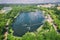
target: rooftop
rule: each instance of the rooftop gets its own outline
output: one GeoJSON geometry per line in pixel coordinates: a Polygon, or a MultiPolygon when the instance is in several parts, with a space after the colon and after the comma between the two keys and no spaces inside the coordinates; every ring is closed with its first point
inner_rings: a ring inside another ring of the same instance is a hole
{"type": "Polygon", "coordinates": [[[11,11],[13,9],[10,7],[3,7],[0,11],[0,13],[7,13],[11,11]]]}

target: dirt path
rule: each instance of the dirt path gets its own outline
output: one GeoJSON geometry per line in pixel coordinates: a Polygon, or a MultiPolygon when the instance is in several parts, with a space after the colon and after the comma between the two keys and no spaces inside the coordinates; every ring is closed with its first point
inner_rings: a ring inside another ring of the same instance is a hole
{"type": "Polygon", "coordinates": [[[57,27],[53,22],[53,20],[49,14],[48,14],[46,18],[47,21],[52,25],[53,25],[54,28],[57,33],[57,27]]]}
{"type": "Polygon", "coordinates": [[[7,38],[8,32],[5,32],[4,37],[6,37],[2,40],[7,40],[7,38]]]}
{"type": "Polygon", "coordinates": [[[9,27],[8,26],[10,22],[10,19],[7,20],[9,21],[7,21],[5,29],[7,31],[4,33],[4,37],[6,37],[2,40],[7,40],[8,32],[9,27]]]}

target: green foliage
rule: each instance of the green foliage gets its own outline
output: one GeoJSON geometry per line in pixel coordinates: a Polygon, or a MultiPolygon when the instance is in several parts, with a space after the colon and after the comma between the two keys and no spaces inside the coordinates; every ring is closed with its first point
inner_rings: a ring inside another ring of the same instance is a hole
{"type": "Polygon", "coordinates": [[[28,32],[24,35],[21,37],[16,37],[11,34],[8,38],[10,40],[59,40],[60,38],[60,34],[58,35],[54,29],[52,25],[49,24],[51,23],[45,22],[43,26],[41,31],[39,32],[28,32]],[[49,28],[47,29],[43,28],[45,27],[49,28]],[[46,24],[46,25],[45,26],[45,24],[46,24]],[[42,30],[43,30],[43,31],[42,32],[42,30]],[[48,30],[50,31],[47,31],[48,30]],[[12,36],[13,36],[13,37],[12,38],[12,36]]]}
{"type": "Polygon", "coordinates": [[[51,29],[51,25],[46,21],[44,24],[43,29],[51,29]]]}
{"type": "Polygon", "coordinates": [[[32,33],[32,34],[28,32],[28,33],[25,34],[22,38],[22,40],[36,40],[35,34],[32,33]]]}
{"type": "MultiPolygon", "coordinates": [[[[32,12],[36,10],[36,9],[41,10],[47,11],[46,12],[46,14],[50,14],[54,21],[54,22],[58,27],[59,30],[60,28],[60,10],[57,10],[55,6],[55,8],[45,8],[41,7],[37,8],[37,6],[32,6],[30,5],[26,6],[22,6],[18,5],[20,6],[12,6],[11,5],[12,9],[9,13],[5,14],[0,14],[0,40],[3,40],[3,36],[4,38],[3,33],[4,30],[3,29],[5,28],[6,22],[9,20],[7,19],[11,19],[10,22],[9,28],[8,32],[9,32],[7,40],[60,40],[60,34],[57,34],[52,25],[51,25],[47,22],[45,22],[42,28],[43,29],[38,31],[40,32],[28,32],[24,35],[21,37],[17,37],[13,35],[13,31],[10,25],[11,25],[13,21],[15,16],[20,12],[20,13],[23,12],[31,12],[32,10],[32,12]]],[[[0,9],[2,8],[1,6],[0,9]]]]}

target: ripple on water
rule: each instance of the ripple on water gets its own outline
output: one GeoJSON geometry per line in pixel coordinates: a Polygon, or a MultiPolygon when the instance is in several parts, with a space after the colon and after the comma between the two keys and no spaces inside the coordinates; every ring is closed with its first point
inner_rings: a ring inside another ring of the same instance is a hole
{"type": "Polygon", "coordinates": [[[39,26],[43,24],[44,18],[44,16],[42,12],[40,11],[36,11],[38,12],[32,12],[26,13],[22,13],[17,17],[13,23],[13,26],[12,27],[14,31],[14,35],[16,36],[20,36],[24,35],[27,31],[33,32],[34,30],[35,32],[38,27],[39,29],[39,26]]]}

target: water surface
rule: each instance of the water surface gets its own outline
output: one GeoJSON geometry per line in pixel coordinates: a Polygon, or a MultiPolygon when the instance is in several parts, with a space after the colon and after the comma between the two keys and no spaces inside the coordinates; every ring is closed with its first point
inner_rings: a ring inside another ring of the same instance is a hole
{"type": "Polygon", "coordinates": [[[42,11],[35,11],[37,12],[32,12],[24,13],[20,13],[18,17],[17,17],[13,23],[13,27],[12,27],[14,31],[14,35],[20,36],[24,35],[27,31],[32,32],[36,31],[36,29],[40,27],[43,23],[44,19],[44,15],[43,15],[42,11]]]}

